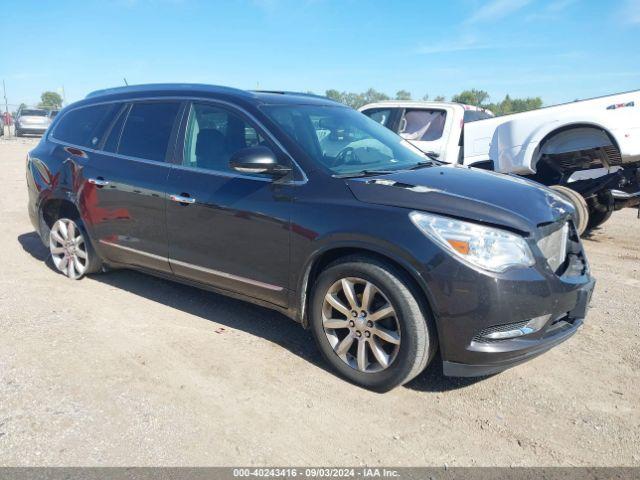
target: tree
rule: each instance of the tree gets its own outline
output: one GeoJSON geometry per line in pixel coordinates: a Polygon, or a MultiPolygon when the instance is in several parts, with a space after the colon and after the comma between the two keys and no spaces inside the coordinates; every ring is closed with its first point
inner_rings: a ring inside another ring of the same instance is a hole
{"type": "Polygon", "coordinates": [[[524,99],[512,99],[512,108],[513,112],[520,112],[532,110],[537,109],[542,107],[543,103],[542,99],[539,97],[528,97],[524,99]]]}
{"type": "Polygon", "coordinates": [[[466,90],[452,97],[452,101],[458,103],[466,104],[481,107],[489,98],[489,94],[483,90],[472,89],[470,90],[466,90]]]}
{"type": "MultiPolygon", "coordinates": [[[[495,103],[488,103],[490,96],[486,91],[477,89],[469,89],[452,96],[451,101],[454,102],[472,105],[491,110],[495,115],[503,115],[522,112],[540,108],[543,104],[542,98],[538,97],[514,98],[507,94],[502,101],[495,103]]],[[[355,109],[359,108],[366,104],[389,100],[389,96],[370,87],[366,92],[361,93],[341,91],[333,89],[325,90],[325,96],[329,98],[347,105],[355,109]]],[[[411,93],[405,90],[399,90],[394,97],[398,100],[411,100],[411,93]]],[[[439,102],[446,101],[445,96],[439,95],[432,100],[439,102]]],[[[429,100],[429,95],[425,94],[422,98],[423,102],[429,100]]]]}
{"type": "Polygon", "coordinates": [[[359,94],[352,92],[343,92],[343,103],[355,109],[356,109],[370,102],[365,101],[363,94],[359,94]]]}
{"type": "Polygon", "coordinates": [[[330,89],[325,91],[325,96],[328,98],[338,102],[342,102],[342,97],[341,93],[337,90],[333,89],[330,89]]]}
{"type": "Polygon", "coordinates": [[[372,103],[387,100],[389,100],[389,96],[381,92],[379,92],[372,88],[369,88],[365,93],[361,95],[364,101],[363,105],[368,103],[372,103]]]}
{"type": "Polygon", "coordinates": [[[423,101],[428,101],[429,99],[429,95],[428,93],[424,95],[421,99],[423,101]]]}
{"type": "Polygon", "coordinates": [[[539,97],[529,97],[522,99],[516,98],[512,98],[507,94],[501,102],[484,105],[484,107],[490,110],[497,115],[504,115],[532,110],[542,107],[543,103],[542,99],[539,97]]]}
{"type": "Polygon", "coordinates": [[[62,97],[56,92],[46,91],[41,94],[41,101],[39,105],[40,108],[55,109],[60,109],[62,106],[62,97]]]}

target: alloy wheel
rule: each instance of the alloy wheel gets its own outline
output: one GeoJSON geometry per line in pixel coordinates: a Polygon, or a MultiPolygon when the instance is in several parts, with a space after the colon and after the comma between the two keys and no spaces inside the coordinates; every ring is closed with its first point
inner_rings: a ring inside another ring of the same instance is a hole
{"type": "Polygon", "coordinates": [[[344,363],[361,372],[374,373],[387,369],[394,361],[400,348],[401,334],[396,310],[379,288],[370,281],[354,277],[347,277],[336,281],[328,290],[323,300],[322,319],[324,332],[335,353],[344,363]]]}
{"type": "Polygon", "coordinates": [[[55,267],[61,272],[71,279],[79,279],[86,273],[89,262],[87,247],[83,234],[76,224],[72,220],[63,218],[56,221],[51,230],[50,235],[50,251],[55,267]]]}

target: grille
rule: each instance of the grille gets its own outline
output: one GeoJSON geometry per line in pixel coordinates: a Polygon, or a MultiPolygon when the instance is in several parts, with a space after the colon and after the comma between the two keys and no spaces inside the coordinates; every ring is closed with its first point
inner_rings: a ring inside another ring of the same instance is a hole
{"type": "Polygon", "coordinates": [[[510,330],[514,330],[525,327],[530,320],[526,320],[520,322],[508,324],[494,326],[486,328],[477,333],[473,338],[473,342],[486,343],[492,343],[504,341],[504,339],[496,339],[486,338],[486,334],[487,335],[494,332],[501,332],[510,330]]]}
{"type": "Polygon", "coordinates": [[[546,259],[549,265],[555,273],[565,261],[567,254],[567,246],[569,230],[569,226],[568,222],[565,222],[555,230],[538,240],[537,245],[546,259]]]}

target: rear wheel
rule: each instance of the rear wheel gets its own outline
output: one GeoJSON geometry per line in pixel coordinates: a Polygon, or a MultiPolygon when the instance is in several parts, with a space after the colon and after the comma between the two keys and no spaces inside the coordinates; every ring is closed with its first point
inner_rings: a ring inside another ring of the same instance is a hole
{"type": "Polygon", "coordinates": [[[596,210],[591,210],[589,216],[589,221],[588,225],[587,230],[591,230],[596,228],[603,224],[610,218],[613,213],[614,209],[611,208],[604,211],[596,210]]]}
{"type": "Polygon", "coordinates": [[[589,223],[589,209],[585,199],[581,194],[567,187],[559,185],[554,185],[549,187],[568,200],[575,208],[575,216],[574,221],[577,232],[580,236],[585,232],[589,223]]]}
{"type": "Polygon", "coordinates": [[[426,367],[436,350],[437,342],[430,317],[414,294],[404,275],[393,267],[377,260],[364,257],[351,257],[327,267],[319,276],[312,292],[310,314],[313,334],[324,357],[339,373],[351,381],[372,390],[387,391],[412,379],[426,367]]]}
{"type": "Polygon", "coordinates": [[[101,268],[101,262],[92,247],[84,229],[81,225],[80,221],[67,218],[60,218],[54,224],[51,229],[49,237],[49,244],[51,256],[55,267],[62,273],[69,278],[77,280],[88,274],[96,272],[101,268]]]}

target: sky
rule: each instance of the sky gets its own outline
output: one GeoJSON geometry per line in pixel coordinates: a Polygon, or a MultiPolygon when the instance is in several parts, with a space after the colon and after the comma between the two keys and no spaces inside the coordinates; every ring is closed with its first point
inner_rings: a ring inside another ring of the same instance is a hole
{"type": "Polygon", "coordinates": [[[105,0],[3,1],[1,24],[5,41],[0,49],[0,76],[5,82],[9,104],[36,104],[43,90],[64,91],[66,103],[83,98],[90,91],[129,83],[188,82],[224,85],[240,88],[324,92],[329,89],[361,92],[371,87],[393,96],[400,88],[411,92],[414,98],[442,95],[448,97],[465,89],[476,88],[488,91],[491,101],[499,101],[507,94],[517,97],[540,96],[546,105],[640,88],[640,0],[284,0],[105,0]]]}

